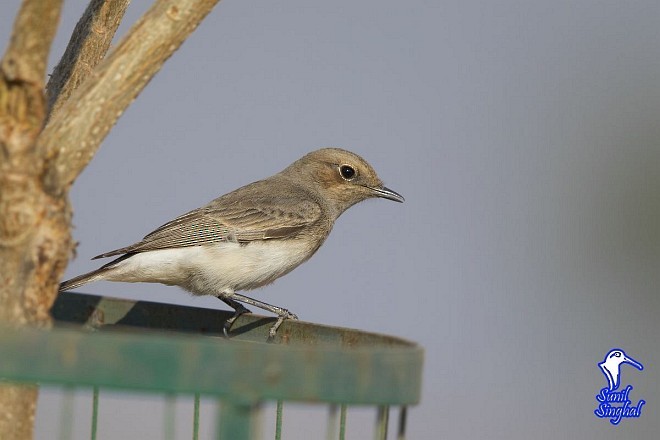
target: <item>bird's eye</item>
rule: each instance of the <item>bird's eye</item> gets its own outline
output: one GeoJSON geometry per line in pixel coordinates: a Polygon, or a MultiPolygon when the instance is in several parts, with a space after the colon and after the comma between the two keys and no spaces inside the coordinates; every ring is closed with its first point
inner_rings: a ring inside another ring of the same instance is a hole
{"type": "Polygon", "coordinates": [[[340,168],[340,173],[343,178],[347,180],[350,180],[354,178],[356,174],[355,169],[348,165],[342,165],[340,168]]]}

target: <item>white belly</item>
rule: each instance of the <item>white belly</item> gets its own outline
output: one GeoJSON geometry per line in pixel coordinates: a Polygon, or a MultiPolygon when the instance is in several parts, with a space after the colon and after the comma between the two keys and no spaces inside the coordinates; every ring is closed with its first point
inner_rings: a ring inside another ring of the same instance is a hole
{"type": "Polygon", "coordinates": [[[293,269],[308,259],[313,254],[314,246],[298,240],[268,240],[252,242],[246,245],[230,242],[225,242],[210,246],[198,246],[150,251],[137,254],[118,263],[115,269],[108,272],[105,278],[109,281],[140,282],[154,282],[179,286],[195,294],[202,295],[216,295],[222,292],[230,292],[253,289],[270,283],[293,269]]]}

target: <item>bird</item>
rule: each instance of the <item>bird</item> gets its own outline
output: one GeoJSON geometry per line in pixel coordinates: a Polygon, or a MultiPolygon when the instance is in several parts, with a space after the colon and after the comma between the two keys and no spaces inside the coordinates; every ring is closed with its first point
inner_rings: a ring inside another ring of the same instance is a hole
{"type": "Polygon", "coordinates": [[[609,390],[614,391],[620,386],[620,368],[621,364],[626,363],[631,365],[640,370],[644,370],[642,364],[627,356],[623,350],[617,348],[610,350],[602,362],[598,364],[603,373],[608,381],[609,390]]]}
{"type": "Polygon", "coordinates": [[[227,337],[231,326],[240,315],[252,312],[242,304],[264,309],[278,316],[269,330],[269,339],[273,339],[284,320],[299,318],[287,309],[266,303],[238,293],[268,285],[310,259],[326,240],[339,216],[353,205],[371,198],[381,198],[403,203],[404,197],[383,185],[375,170],[359,155],[340,148],[323,148],[307,154],[273,176],[246,185],[213,200],[206,205],[186,213],[162,225],[136,243],[98,255],[92,259],[117,257],[95,270],[60,283],[59,292],[71,290],[95,281],[160,283],[180,287],[194,295],[213,295],[235,310],[222,329],[227,337]]]}

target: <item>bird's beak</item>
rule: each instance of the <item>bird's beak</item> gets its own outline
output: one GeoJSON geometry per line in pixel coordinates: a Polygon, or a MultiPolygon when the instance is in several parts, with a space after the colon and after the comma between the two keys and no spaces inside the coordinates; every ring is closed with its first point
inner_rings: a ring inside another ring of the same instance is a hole
{"type": "Polygon", "coordinates": [[[381,188],[373,187],[368,187],[373,191],[375,196],[391,200],[402,203],[405,201],[404,197],[392,190],[386,187],[379,187],[381,188]]]}
{"type": "Polygon", "coordinates": [[[626,356],[624,356],[623,362],[625,362],[631,365],[640,370],[643,370],[643,368],[642,364],[631,358],[626,356]]]}

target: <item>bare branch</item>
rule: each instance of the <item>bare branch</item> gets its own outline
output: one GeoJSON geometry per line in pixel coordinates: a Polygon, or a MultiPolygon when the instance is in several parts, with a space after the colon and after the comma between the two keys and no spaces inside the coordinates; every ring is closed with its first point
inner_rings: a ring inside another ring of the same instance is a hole
{"type": "Polygon", "coordinates": [[[0,156],[1,160],[0,175],[7,171],[10,167],[26,161],[26,156],[33,146],[33,142],[42,126],[45,112],[43,88],[49,49],[57,27],[62,0],[51,1],[27,0],[22,4],[15,21],[10,43],[4,56],[0,62],[0,156]]]}
{"type": "Polygon", "coordinates": [[[45,1],[33,0],[24,0],[15,21],[10,43],[0,66],[5,81],[22,81],[37,85],[42,84],[45,76],[48,54],[58,24],[62,0],[45,1]]]}
{"type": "Polygon", "coordinates": [[[60,61],[54,70],[47,86],[48,104],[48,113],[53,114],[69,97],[73,92],[104,57],[110,46],[111,42],[129,4],[131,0],[92,0],[74,29],[66,50],[60,61]]]}
{"type": "Polygon", "coordinates": [[[166,61],[211,10],[219,0],[158,0],[134,26],[116,48],[70,98],[51,119],[38,140],[39,147],[53,163],[45,180],[46,190],[52,194],[66,191],[95,154],[100,144],[119,117],[166,61]]]}

